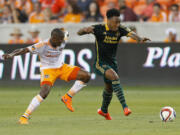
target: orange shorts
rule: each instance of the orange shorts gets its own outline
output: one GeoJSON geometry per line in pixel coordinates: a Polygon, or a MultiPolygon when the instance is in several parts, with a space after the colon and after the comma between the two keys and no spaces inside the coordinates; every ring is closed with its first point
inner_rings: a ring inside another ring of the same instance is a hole
{"type": "Polygon", "coordinates": [[[68,65],[69,64],[62,64],[64,65],[59,68],[51,69],[45,69],[41,70],[41,85],[44,85],[45,84],[53,86],[53,85],[57,78],[58,79],[64,80],[66,81],[75,80],[77,76],[78,72],[80,69],[80,67],[68,65]]]}

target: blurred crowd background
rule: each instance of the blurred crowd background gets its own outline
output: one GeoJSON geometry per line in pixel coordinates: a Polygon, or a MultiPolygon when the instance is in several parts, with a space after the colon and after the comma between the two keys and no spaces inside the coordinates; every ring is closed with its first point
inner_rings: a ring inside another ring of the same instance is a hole
{"type": "MultiPolygon", "coordinates": [[[[180,22],[180,10],[179,8],[180,4],[180,0],[0,0],[0,24],[27,23],[33,24],[42,23],[65,23],[100,22],[106,22],[106,12],[108,9],[115,8],[119,9],[120,13],[120,18],[122,22],[157,22],[155,23],[162,22],[180,22]]],[[[32,43],[37,42],[41,40],[38,36],[40,32],[35,27],[28,31],[31,37],[25,41],[19,38],[23,35],[20,29],[14,28],[10,36],[14,38],[9,40],[8,43],[12,44],[17,43],[32,43]]],[[[167,37],[163,42],[170,42],[168,41],[178,42],[176,29],[172,28],[167,28],[166,33],[167,37]]],[[[133,31],[137,32],[136,27],[130,26],[133,31]]],[[[129,39],[128,42],[136,42],[131,39],[129,39]]]]}
{"type": "Polygon", "coordinates": [[[65,23],[70,22],[74,23],[85,22],[101,22],[106,20],[105,14],[107,10],[111,8],[118,8],[121,14],[120,17],[122,21],[140,21],[161,22],[180,22],[180,12],[179,8],[180,4],[180,0],[0,0],[0,23],[52,23],[63,22],[65,23]]]}

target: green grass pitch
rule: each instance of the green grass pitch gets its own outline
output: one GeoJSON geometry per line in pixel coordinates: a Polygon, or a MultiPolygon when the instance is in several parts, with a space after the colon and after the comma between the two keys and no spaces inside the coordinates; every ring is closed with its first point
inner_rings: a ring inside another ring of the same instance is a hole
{"type": "Polygon", "coordinates": [[[54,87],[48,97],[32,115],[30,121],[30,125],[21,125],[17,124],[18,119],[23,113],[27,107],[32,98],[39,92],[39,89],[35,87],[0,87],[0,135],[180,135],[180,87],[125,87],[125,94],[127,102],[129,106],[133,112],[131,116],[125,117],[123,114],[122,108],[115,95],[113,97],[109,110],[113,120],[109,121],[105,120],[102,116],[97,115],[97,109],[100,107],[102,99],[102,93],[103,87],[95,87],[89,86],[85,88],[73,98],[73,105],[75,109],[75,112],[70,112],[67,110],[62,102],[60,102],[60,96],[64,94],[68,89],[60,87],[54,87]],[[177,116],[176,120],[173,122],[166,122],[168,123],[161,122],[159,115],[160,109],[165,106],[172,106],[176,110],[177,116]]]}

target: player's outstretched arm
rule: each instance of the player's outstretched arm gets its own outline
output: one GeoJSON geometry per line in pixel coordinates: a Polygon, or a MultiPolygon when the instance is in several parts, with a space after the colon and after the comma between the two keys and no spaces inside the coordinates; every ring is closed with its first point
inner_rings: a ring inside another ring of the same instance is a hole
{"type": "Polygon", "coordinates": [[[19,48],[21,49],[17,49],[13,51],[13,52],[8,54],[4,54],[3,57],[5,60],[11,58],[13,58],[15,56],[24,54],[30,51],[29,50],[28,48],[19,48]]]}
{"type": "Polygon", "coordinates": [[[91,27],[86,27],[81,29],[76,33],[79,35],[92,34],[94,33],[94,29],[91,25],[91,27]]]}
{"type": "Polygon", "coordinates": [[[130,32],[128,35],[128,37],[130,37],[137,41],[138,42],[143,43],[147,41],[151,41],[149,38],[143,37],[142,38],[135,33],[134,32],[130,32]]]}

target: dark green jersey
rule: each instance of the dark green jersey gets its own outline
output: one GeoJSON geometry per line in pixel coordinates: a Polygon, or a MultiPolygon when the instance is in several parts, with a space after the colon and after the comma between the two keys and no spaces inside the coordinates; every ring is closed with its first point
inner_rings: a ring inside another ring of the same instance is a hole
{"type": "Polygon", "coordinates": [[[112,31],[108,28],[107,24],[100,24],[98,25],[93,25],[94,29],[94,33],[96,40],[96,51],[97,55],[96,60],[97,62],[101,62],[106,63],[110,65],[115,65],[116,63],[116,56],[117,48],[119,41],[122,36],[125,36],[131,31],[125,27],[121,26],[120,26],[118,31],[112,31]]]}

